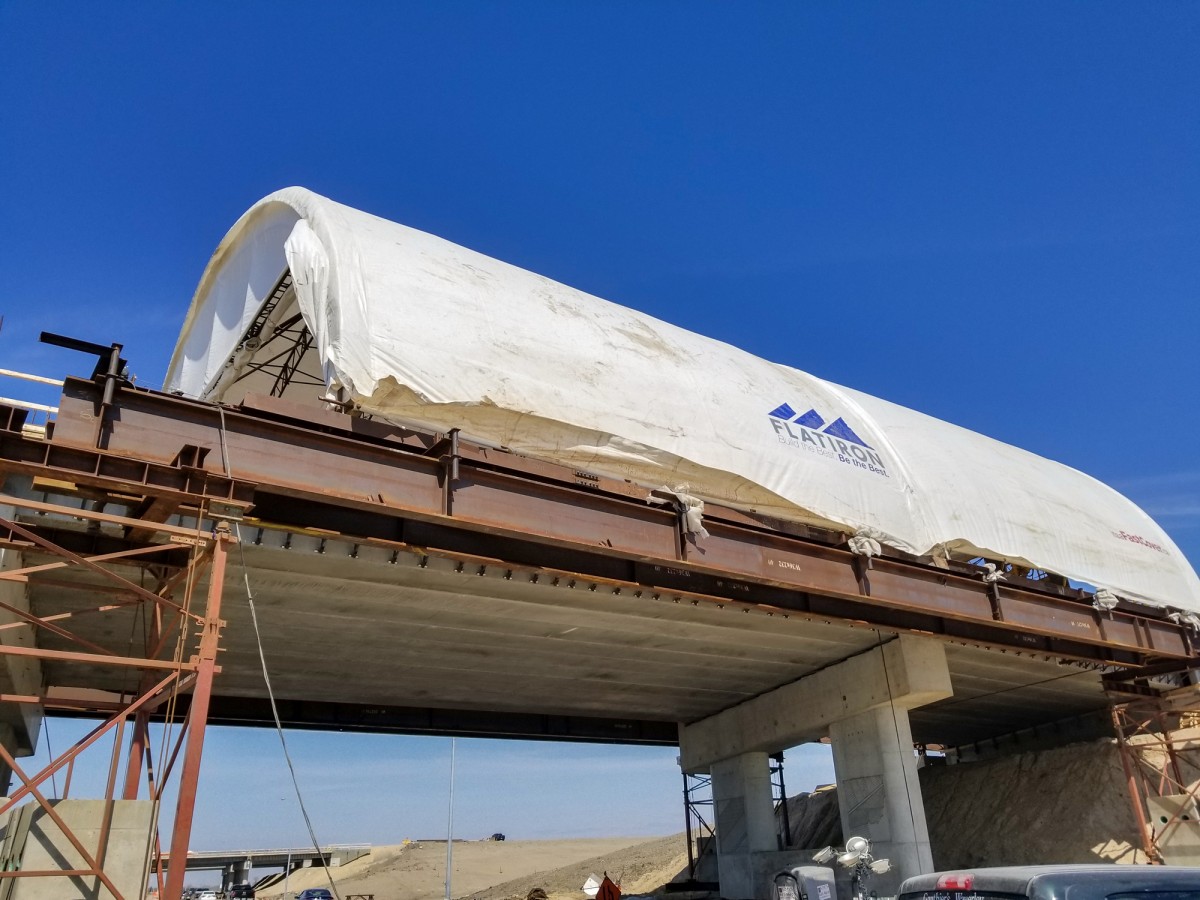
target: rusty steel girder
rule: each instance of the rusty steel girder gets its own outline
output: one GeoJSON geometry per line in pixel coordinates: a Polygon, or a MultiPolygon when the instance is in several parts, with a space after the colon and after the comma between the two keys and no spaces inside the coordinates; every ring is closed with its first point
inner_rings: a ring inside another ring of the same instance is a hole
{"type": "Polygon", "coordinates": [[[753,516],[710,504],[705,509],[709,537],[696,545],[687,537],[680,514],[669,506],[651,505],[644,488],[458,440],[457,434],[433,435],[267,397],[250,397],[236,410],[129,386],[121,388],[106,408],[101,382],[68,378],[51,438],[39,459],[27,446],[40,444],[10,432],[0,437],[0,470],[37,474],[43,459],[46,477],[136,494],[135,508],[165,510],[174,501],[222,500],[253,509],[257,517],[278,526],[332,530],[347,536],[443,549],[615,578],[653,589],[680,590],[738,603],[775,606],[808,615],[1126,666],[1197,655],[1188,627],[1151,610],[1123,605],[1107,613],[1092,608],[1089,595],[1050,578],[985,585],[979,568],[953,562],[948,569],[892,551],[865,564],[845,546],[847,535],[753,516]]]}

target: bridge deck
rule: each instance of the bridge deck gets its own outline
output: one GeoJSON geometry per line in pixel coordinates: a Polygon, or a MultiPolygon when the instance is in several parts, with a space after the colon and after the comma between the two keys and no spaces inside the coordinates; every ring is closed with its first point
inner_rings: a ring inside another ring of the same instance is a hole
{"type": "MultiPolygon", "coordinates": [[[[263,724],[268,718],[244,591],[242,560],[256,599],[274,686],[291,725],[673,744],[676,723],[697,720],[863,651],[901,631],[932,635],[947,641],[955,696],[911,716],[917,741],[958,746],[1103,708],[1102,669],[1164,663],[1183,669],[1196,660],[1187,628],[1137,606],[1097,612],[1087,595],[1041,573],[1011,572],[1009,582],[989,587],[972,565],[943,568],[892,552],[867,567],[844,546],[847,536],[770,521],[711,505],[705,512],[709,538],[692,544],[672,506],[648,504],[645,489],[458,441],[257,397],[236,411],[124,386],[104,412],[99,383],[69,379],[50,441],[21,436],[19,424],[0,433],[0,467],[7,494],[33,528],[80,553],[115,551],[159,540],[135,522],[74,520],[38,507],[45,498],[138,519],[192,523],[199,507],[239,516],[242,545],[226,572],[225,628],[210,720],[263,724]]],[[[83,569],[31,573],[28,586],[35,615],[46,616],[94,608],[103,591],[93,572],[83,569]]],[[[80,689],[126,690],[126,677],[112,668],[50,658],[43,663],[51,703],[69,709],[80,689]]],[[[139,639],[142,625],[132,611],[75,618],[73,632],[100,645],[139,639]]],[[[42,629],[38,647],[67,650],[67,639],[42,629]]],[[[13,535],[29,566],[51,560],[13,535]]]]}

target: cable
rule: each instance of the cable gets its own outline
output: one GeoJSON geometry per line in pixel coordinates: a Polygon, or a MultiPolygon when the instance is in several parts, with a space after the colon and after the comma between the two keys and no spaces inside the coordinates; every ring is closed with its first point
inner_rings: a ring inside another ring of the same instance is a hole
{"type": "MultiPolygon", "coordinates": [[[[45,737],[46,747],[48,759],[53,762],[55,758],[51,747],[49,730],[48,725],[48,718],[43,713],[42,720],[42,726],[45,737]]],[[[56,781],[56,775],[53,771],[51,774],[52,790],[54,796],[58,797],[58,791],[56,781]]]]}
{"type": "MultiPolygon", "coordinates": [[[[875,633],[880,640],[879,647],[882,665],[897,746],[902,752],[904,743],[901,739],[886,658],[885,645],[892,641],[884,642],[881,634],[877,629],[875,633]]],[[[920,843],[914,808],[907,776],[907,765],[902,761],[901,770],[906,792],[906,797],[914,841],[920,843]]]]}
{"type": "Polygon", "coordinates": [[[1034,687],[1085,674],[1095,674],[1093,670],[1087,669],[1081,669],[1044,679],[999,689],[985,693],[962,697],[939,702],[938,707],[942,708],[964,702],[977,700],[1027,688],[1034,687]]]}
{"type": "MultiPolygon", "coordinates": [[[[300,810],[315,851],[325,873],[331,890],[336,900],[341,898],[318,840],[304,801],[282,726],[270,678],[249,575],[249,568],[245,560],[244,547],[239,522],[233,522],[238,544],[239,558],[264,681],[273,718],[300,810]]],[[[224,407],[217,405],[220,416],[220,433],[222,456],[226,476],[232,478],[230,459],[226,438],[224,407]]]]}

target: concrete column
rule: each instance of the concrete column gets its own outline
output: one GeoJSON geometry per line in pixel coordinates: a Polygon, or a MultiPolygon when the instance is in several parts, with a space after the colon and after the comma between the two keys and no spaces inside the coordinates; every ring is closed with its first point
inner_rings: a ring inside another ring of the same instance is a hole
{"type": "Polygon", "coordinates": [[[752,752],[715,763],[711,771],[719,878],[722,897],[731,900],[754,897],[759,893],[753,854],[777,849],[777,843],[768,753],[752,752]]]}
{"type": "MultiPolygon", "coordinates": [[[[862,835],[873,841],[877,858],[891,854],[901,877],[930,870],[931,860],[906,711],[953,695],[943,644],[933,639],[900,634],[858,654],[709,717],[680,727],[680,763],[685,773],[710,772],[715,778],[721,764],[755,757],[761,761],[766,797],[770,797],[768,754],[830,735],[833,741],[844,827],[851,837],[862,815],[872,814],[877,793],[884,809],[877,818],[878,829],[862,835]]],[[[766,896],[770,884],[761,876],[782,866],[775,851],[772,822],[772,838],[753,845],[747,828],[747,854],[757,854],[759,863],[754,888],[747,892],[736,858],[727,865],[723,848],[719,872],[723,898],[766,896]]],[[[900,878],[878,875],[871,885],[883,895],[899,883],[900,878]]],[[[718,841],[733,812],[723,818],[717,813],[718,841]]]]}
{"type": "Polygon", "coordinates": [[[841,819],[844,837],[860,836],[869,839],[874,858],[890,858],[893,872],[872,878],[870,887],[883,895],[894,895],[903,878],[934,870],[907,710],[892,705],[868,710],[833,723],[829,729],[835,768],[841,819]]]}

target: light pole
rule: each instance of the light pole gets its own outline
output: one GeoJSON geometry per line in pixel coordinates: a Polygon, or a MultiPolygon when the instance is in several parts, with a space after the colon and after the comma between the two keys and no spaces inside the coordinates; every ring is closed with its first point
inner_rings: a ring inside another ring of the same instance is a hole
{"type": "Polygon", "coordinates": [[[455,764],[456,738],[452,737],[451,742],[450,778],[448,815],[446,868],[445,879],[445,900],[451,900],[453,841],[454,786],[455,774],[455,764]]]}

